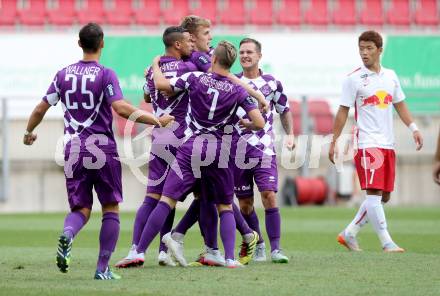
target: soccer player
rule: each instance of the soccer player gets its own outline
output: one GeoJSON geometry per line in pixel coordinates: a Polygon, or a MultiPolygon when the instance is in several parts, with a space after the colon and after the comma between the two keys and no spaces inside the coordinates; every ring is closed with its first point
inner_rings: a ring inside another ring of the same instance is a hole
{"type": "Polygon", "coordinates": [[[65,163],[64,167],[68,197],[71,211],[65,218],[63,232],[59,238],[56,261],[61,272],[67,272],[70,266],[72,242],[76,235],[87,222],[90,216],[93,200],[92,191],[94,187],[102,207],[102,224],[99,238],[100,248],[95,279],[102,280],[119,279],[120,277],[111,271],[108,266],[109,261],[118,239],[119,233],[119,204],[122,200],[121,169],[112,128],[112,109],[122,117],[128,118],[132,115],[137,117],[137,122],[159,126],[168,124],[174,117],[168,115],[158,118],[149,113],[140,110],[123,101],[123,97],[117,77],[114,71],[99,64],[99,59],[104,45],[103,32],[100,26],[94,23],[89,23],[80,29],[78,45],[83,49],[83,59],[58,71],[46,94],[30,115],[23,142],[27,145],[32,145],[37,138],[34,130],[42,120],[48,109],[60,101],[64,112],[65,163]]]}
{"type": "MultiPolygon", "coordinates": [[[[153,130],[153,138],[149,164],[147,192],[143,203],[138,209],[133,227],[132,246],[127,256],[116,264],[115,266],[119,268],[131,267],[143,265],[144,261],[144,255],[136,252],[147,218],[156,205],[161,196],[165,178],[170,166],[172,159],[167,159],[167,157],[175,155],[177,148],[180,144],[178,140],[183,137],[183,133],[187,126],[185,120],[188,107],[188,93],[185,91],[181,91],[168,97],[157,90],[154,85],[151,67],[146,74],[147,81],[144,86],[144,94],[146,101],[152,103],[155,114],[158,116],[165,114],[169,114],[175,117],[174,127],[169,127],[174,136],[170,137],[170,133],[164,133],[164,129],[157,129],[153,130]],[[172,155],[168,155],[164,153],[164,149],[168,149],[172,155]]],[[[165,55],[161,57],[159,63],[164,74],[168,78],[178,77],[188,72],[197,71],[196,67],[192,62],[183,60],[183,58],[188,58],[193,51],[193,44],[191,40],[190,35],[183,27],[177,26],[167,27],[163,34],[163,42],[165,46],[165,55]]],[[[166,246],[161,242],[159,250],[158,261],[160,265],[166,265],[175,266],[175,264],[166,252],[166,246]]],[[[170,232],[174,218],[175,209],[170,214],[161,232],[161,237],[166,233],[170,232]]]]}
{"type": "MultiPolygon", "coordinates": [[[[212,202],[205,199],[200,199],[198,188],[195,193],[195,198],[185,214],[172,232],[172,238],[179,243],[183,244],[184,237],[187,232],[198,220],[202,235],[205,241],[205,249],[195,261],[207,265],[221,265],[223,260],[217,249],[217,236],[218,220],[215,215],[216,209],[212,202]],[[199,212],[211,213],[201,216],[199,212]]],[[[211,30],[211,24],[209,20],[193,15],[185,17],[182,21],[181,26],[188,30],[191,35],[194,42],[194,50],[189,60],[193,62],[197,67],[199,71],[208,72],[211,66],[211,58],[213,51],[211,44],[212,39],[211,30]]],[[[268,105],[263,95],[257,92],[251,87],[244,83],[231,73],[229,73],[229,77],[236,83],[244,87],[250,95],[256,98],[262,109],[268,109],[268,105]]],[[[251,235],[247,234],[246,239],[250,244],[255,239],[251,231],[251,235]]],[[[252,245],[247,246],[252,247],[252,245]]]]}
{"type": "Polygon", "coordinates": [[[411,130],[416,146],[416,150],[420,150],[423,145],[423,139],[421,134],[413,120],[404,100],[405,96],[400,85],[399,79],[394,71],[383,67],[379,61],[383,50],[383,41],[381,35],[374,31],[365,31],[359,36],[358,41],[359,52],[363,65],[347,76],[343,83],[341,102],[335,119],[333,140],[330,145],[329,154],[330,161],[334,164],[337,151],[336,143],[347,120],[349,109],[354,106],[357,131],[357,152],[355,156],[355,164],[362,190],[366,190],[366,199],[361,205],[353,221],[338,235],[337,239],[340,244],[353,251],[360,251],[356,237],[362,226],[369,220],[379,238],[384,252],[405,252],[392,239],[387,229],[387,223],[382,202],[386,203],[389,200],[394,187],[395,171],[395,160],[393,126],[393,106],[401,119],[411,130]]]}
{"type": "MultiPolygon", "coordinates": [[[[265,244],[259,226],[259,222],[254,207],[254,180],[259,190],[265,211],[266,230],[270,241],[272,263],[288,263],[288,257],[283,254],[280,247],[281,225],[281,219],[276,198],[278,176],[276,158],[273,142],[274,138],[273,128],[274,108],[280,115],[280,121],[288,139],[288,149],[294,149],[291,111],[289,113],[288,101],[283,89],[281,82],[269,74],[262,72],[259,67],[259,62],[262,58],[261,45],[256,39],[246,38],[240,41],[239,56],[243,72],[237,75],[241,80],[250,85],[256,90],[262,93],[270,106],[270,112],[264,115],[266,123],[264,129],[257,131],[251,131],[246,129],[249,123],[245,112],[239,108],[236,116],[241,119],[235,126],[235,141],[243,140],[246,145],[245,151],[237,151],[234,176],[235,180],[235,193],[238,198],[241,212],[249,227],[257,232],[260,238],[257,244],[254,256],[255,261],[266,261],[265,244]],[[252,158],[256,161],[254,168],[246,169],[240,165],[252,158]]],[[[248,247],[244,240],[240,256],[240,262],[247,262],[251,259],[247,251],[248,247]]],[[[240,220],[240,215],[236,216],[240,220]]]]}
{"type": "Polygon", "coordinates": [[[440,129],[437,141],[437,147],[435,155],[435,161],[433,171],[433,178],[436,184],[440,185],[440,129]]]}
{"type": "MultiPolygon", "coordinates": [[[[170,171],[166,179],[161,199],[149,217],[146,224],[147,234],[145,244],[139,245],[137,249],[138,254],[144,252],[161,228],[169,213],[185,193],[193,187],[197,179],[201,179],[201,183],[210,184],[214,190],[202,194],[202,199],[208,196],[213,199],[217,207],[220,218],[220,232],[225,251],[225,266],[232,268],[242,266],[234,257],[235,231],[235,221],[231,205],[233,197],[233,173],[229,166],[230,159],[229,150],[231,143],[232,121],[237,108],[242,107],[247,113],[252,122],[248,127],[254,129],[261,129],[264,125],[264,120],[253,101],[242,87],[235,84],[228,78],[229,70],[236,58],[236,49],[232,44],[226,41],[222,41],[217,45],[212,58],[212,73],[194,72],[169,80],[164,77],[155,61],[153,65],[153,78],[157,89],[164,91],[172,91],[189,90],[190,96],[188,119],[188,127],[185,133],[185,141],[178,149],[176,160],[173,166],[179,168],[180,174],[175,170],[170,171]],[[208,164],[195,161],[198,156],[201,161],[202,154],[211,157],[212,162],[208,164]],[[207,138],[208,148],[203,144],[207,138]]],[[[182,266],[186,266],[186,261],[182,254],[180,246],[172,239],[169,233],[162,238],[174,257],[182,266]]]]}

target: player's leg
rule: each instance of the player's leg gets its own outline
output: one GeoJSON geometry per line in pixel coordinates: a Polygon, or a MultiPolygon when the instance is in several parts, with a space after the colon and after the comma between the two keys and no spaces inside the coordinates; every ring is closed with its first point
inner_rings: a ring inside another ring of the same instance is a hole
{"type": "Polygon", "coordinates": [[[120,227],[119,214],[119,206],[117,202],[109,203],[102,206],[102,223],[99,238],[99,253],[95,275],[95,279],[99,280],[103,280],[120,279],[120,276],[112,272],[109,268],[109,263],[111,256],[115,249],[119,236],[120,227]]]}
{"type": "Polygon", "coordinates": [[[202,186],[201,195],[204,197],[200,199],[200,204],[199,225],[202,230],[205,246],[205,250],[199,257],[196,262],[206,265],[217,266],[224,266],[224,258],[218,248],[218,239],[217,241],[218,233],[218,213],[216,205],[208,198],[214,188],[211,188],[211,190],[206,190],[206,182],[202,182],[202,186]]]}
{"type": "Polygon", "coordinates": [[[99,239],[99,243],[100,247],[95,276],[95,279],[100,280],[107,280],[120,279],[120,276],[112,272],[108,266],[111,256],[115,249],[119,236],[120,225],[119,216],[119,203],[123,201],[122,194],[122,170],[117,154],[112,155],[108,154],[105,165],[100,169],[95,171],[95,176],[94,187],[98,198],[102,206],[102,221],[99,239]]]}
{"type": "Polygon", "coordinates": [[[262,162],[254,170],[254,176],[255,182],[261,194],[262,203],[265,209],[265,224],[271,247],[271,258],[273,263],[288,263],[289,259],[283,254],[280,246],[281,228],[281,218],[279,209],[277,204],[276,193],[278,189],[278,173],[277,169],[276,156],[269,157],[263,157],[262,162]]]}
{"type": "Polygon", "coordinates": [[[56,260],[57,265],[60,271],[64,273],[68,272],[71,260],[71,254],[73,241],[78,233],[87,222],[89,218],[93,202],[93,196],[92,192],[93,188],[93,175],[83,165],[83,155],[80,154],[76,164],[72,167],[73,171],[66,175],[66,185],[68,200],[70,206],[71,212],[65,216],[63,233],[59,237],[58,242],[56,260]]]}
{"type": "Polygon", "coordinates": [[[338,235],[337,239],[340,244],[344,246],[348,249],[352,251],[361,251],[358,243],[356,237],[358,233],[361,229],[368,221],[367,211],[366,206],[366,200],[364,200],[360,206],[354,218],[346,228],[338,235]]]}
{"type": "Polygon", "coordinates": [[[168,249],[164,243],[162,241],[163,236],[166,234],[171,232],[175,216],[176,209],[174,207],[170,213],[165,221],[164,225],[160,231],[160,239],[159,250],[158,261],[159,265],[164,266],[176,266],[176,264],[169,254],[167,253],[168,249]]]}

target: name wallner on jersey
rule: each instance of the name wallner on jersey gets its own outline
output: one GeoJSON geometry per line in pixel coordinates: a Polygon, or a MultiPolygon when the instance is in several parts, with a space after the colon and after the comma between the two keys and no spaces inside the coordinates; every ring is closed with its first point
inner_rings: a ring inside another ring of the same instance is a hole
{"type": "Polygon", "coordinates": [[[66,74],[85,75],[90,75],[97,76],[101,69],[99,67],[91,66],[90,66],[71,65],[66,67],[66,74]]]}

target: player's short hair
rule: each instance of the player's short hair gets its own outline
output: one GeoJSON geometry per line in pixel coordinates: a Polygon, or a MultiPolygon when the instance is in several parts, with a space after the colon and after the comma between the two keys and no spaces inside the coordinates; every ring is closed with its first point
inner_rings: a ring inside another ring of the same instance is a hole
{"type": "Polygon", "coordinates": [[[183,38],[183,33],[187,32],[188,31],[184,28],[180,26],[171,26],[167,28],[166,28],[163,34],[162,40],[166,48],[172,47],[176,41],[181,41],[183,38]]]}
{"type": "Polygon", "coordinates": [[[214,54],[217,58],[220,65],[227,69],[230,69],[234,63],[236,59],[237,55],[237,51],[234,45],[231,43],[227,41],[223,40],[224,41],[220,41],[214,51],[214,54]]]}
{"type": "Polygon", "coordinates": [[[184,17],[180,25],[184,28],[191,34],[195,34],[199,28],[200,27],[210,27],[211,23],[209,19],[207,19],[194,15],[190,15],[185,17],[184,17]]]}
{"type": "Polygon", "coordinates": [[[361,35],[360,35],[358,40],[358,44],[362,41],[369,41],[373,42],[376,46],[378,48],[382,48],[383,46],[383,41],[382,37],[378,32],[371,30],[363,32],[361,35]]]}
{"type": "Polygon", "coordinates": [[[79,37],[80,45],[84,52],[89,53],[96,53],[99,49],[102,41],[104,37],[104,34],[102,28],[96,23],[88,23],[88,24],[82,27],[79,32],[79,37]]]}
{"type": "Polygon", "coordinates": [[[260,42],[252,38],[245,38],[240,41],[240,46],[245,43],[251,43],[255,44],[256,49],[258,53],[261,53],[262,47],[260,42]]]}

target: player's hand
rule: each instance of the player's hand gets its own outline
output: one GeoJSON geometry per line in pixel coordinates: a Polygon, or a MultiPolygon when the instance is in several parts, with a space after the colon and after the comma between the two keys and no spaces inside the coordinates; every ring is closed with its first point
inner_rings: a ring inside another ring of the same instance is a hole
{"type": "Polygon", "coordinates": [[[252,130],[252,122],[250,120],[243,118],[241,118],[239,122],[239,127],[243,130],[247,129],[248,130],[252,130]]]}
{"type": "Polygon", "coordinates": [[[438,184],[439,186],[440,184],[440,161],[436,161],[434,164],[433,171],[433,178],[434,182],[438,184]]]}
{"type": "Polygon", "coordinates": [[[166,127],[167,126],[174,121],[175,117],[168,114],[167,114],[160,116],[158,119],[162,127],[166,127]]]}
{"type": "Polygon", "coordinates": [[[334,141],[333,140],[330,144],[328,156],[330,161],[334,164],[335,164],[335,155],[337,155],[338,151],[337,152],[336,142],[334,141]]]}
{"type": "Polygon", "coordinates": [[[413,132],[413,137],[416,144],[416,151],[419,151],[423,146],[423,138],[419,130],[413,132]]]}
{"type": "Polygon", "coordinates": [[[37,135],[32,133],[30,133],[25,135],[24,134],[23,143],[26,145],[31,145],[36,141],[37,137],[37,135]]]}
{"type": "Polygon", "coordinates": [[[266,113],[269,112],[270,105],[269,104],[266,100],[262,100],[264,101],[259,101],[258,104],[259,108],[262,113],[266,113]]]}
{"type": "Polygon", "coordinates": [[[294,136],[295,135],[287,135],[284,139],[284,144],[287,149],[291,151],[293,151],[295,147],[294,136]]]}

